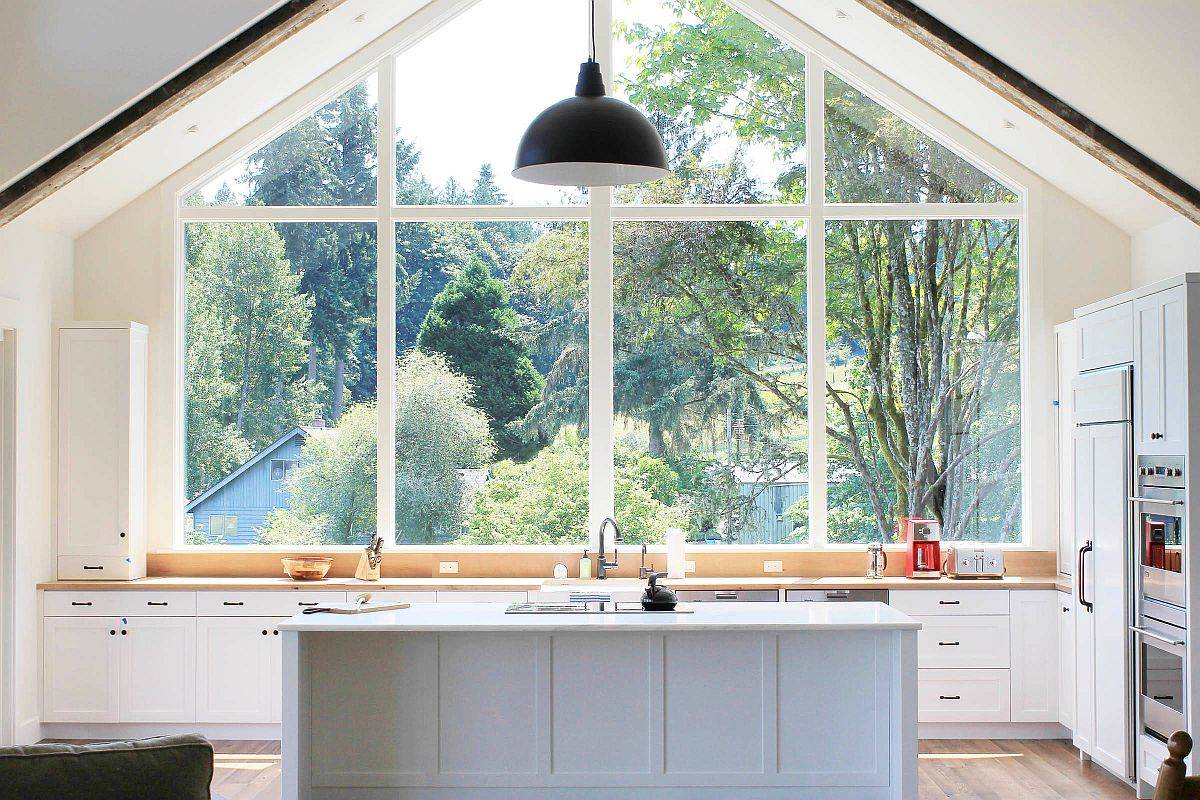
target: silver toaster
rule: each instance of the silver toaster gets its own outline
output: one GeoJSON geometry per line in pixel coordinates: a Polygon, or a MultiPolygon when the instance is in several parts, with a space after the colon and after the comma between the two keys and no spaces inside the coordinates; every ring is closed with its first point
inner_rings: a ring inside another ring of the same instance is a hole
{"type": "Polygon", "coordinates": [[[1002,577],[1005,571],[1003,550],[997,547],[973,547],[951,546],[946,548],[945,565],[945,572],[948,577],[960,579],[990,578],[997,579],[1002,577]]]}

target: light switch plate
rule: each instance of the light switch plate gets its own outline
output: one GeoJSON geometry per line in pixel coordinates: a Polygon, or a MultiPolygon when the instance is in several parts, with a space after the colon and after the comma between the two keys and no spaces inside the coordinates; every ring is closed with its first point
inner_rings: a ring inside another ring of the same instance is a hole
{"type": "Polygon", "coordinates": [[[763,569],[764,573],[783,573],[783,562],[780,560],[767,560],[763,562],[763,569]]]}
{"type": "Polygon", "coordinates": [[[696,564],[694,560],[685,560],[685,573],[694,573],[696,570],[696,564]]]}
{"type": "Polygon", "coordinates": [[[459,571],[459,563],[456,561],[441,561],[439,564],[439,570],[440,574],[457,574],[459,571]]]}

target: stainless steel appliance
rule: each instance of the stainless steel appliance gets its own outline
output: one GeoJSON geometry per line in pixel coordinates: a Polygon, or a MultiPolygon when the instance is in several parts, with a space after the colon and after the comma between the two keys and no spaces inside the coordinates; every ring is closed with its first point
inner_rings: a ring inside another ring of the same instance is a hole
{"type": "Polygon", "coordinates": [[[878,543],[872,543],[868,545],[868,563],[865,577],[871,579],[881,579],[884,577],[888,562],[886,553],[882,544],[878,543]]]}
{"type": "Polygon", "coordinates": [[[736,590],[698,590],[678,589],[676,594],[680,602],[779,602],[779,591],[774,589],[736,590]]]}
{"type": "Polygon", "coordinates": [[[1144,598],[1138,625],[1131,628],[1136,637],[1138,718],[1142,732],[1165,742],[1172,733],[1186,728],[1184,705],[1186,650],[1186,623],[1184,609],[1144,598]]]}
{"type": "Polygon", "coordinates": [[[1183,456],[1139,456],[1136,467],[1136,493],[1131,499],[1136,508],[1134,545],[1137,553],[1141,597],[1180,607],[1186,606],[1183,568],[1185,552],[1184,510],[1186,489],[1183,456]]]}
{"type": "Polygon", "coordinates": [[[951,546],[946,549],[945,570],[948,577],[958,579],[1001,579],[1005,571],[1003,550],[996,547],[973,547],[951,546]]]}
{"type": "Polygon", "coordinates": [[[888,590],[821,590],[787,589],[785,596],[787,602],[875,602],[888,603],[889,596],[888,590]]]}

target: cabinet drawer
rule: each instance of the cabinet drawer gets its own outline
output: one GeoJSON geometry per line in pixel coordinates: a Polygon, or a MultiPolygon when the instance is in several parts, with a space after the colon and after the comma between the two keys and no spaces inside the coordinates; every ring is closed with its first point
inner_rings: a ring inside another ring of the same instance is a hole
{"type": "Polygon", "coordinates": [[[196,612],[196,596],[194,592],[184,591],[110,591],[80,592],[48,591],[43,594],[43,616],[104,616],[127,617],[168,616],[194,616],[196,612]]]}
{"type": "Polygon", "coordinates": [[[1009,722],[1009,671],[1001,669],[918,669],[918,722],[1009,722]]]}
{"type": "Polygon", "coordinates": [[[113,556],[59,556],[57,562],[57,576],[59,580],[133,580],[144,577],[144,560],[113,556]]]}
{"type": "Polygon", "coordinates": [[[1007,615],[1009,611],[1009,591],[1005,589],[930,590],[917,590],[891,590],[890,595],[890,605],[904,613],[911,615],[1007,615]]]}
{"type": "Polygon", "coordinates": [[[482,603],[523,603],[528,601],[528,593],[519,591],[481,591],[459,590],[436,591],[437,602],[482,603]]]}
{"type": "Polygon", "coordinates": [[[1144,734],[1138,735],[1137,774],[1139,779],[1153,786],[1157,783],[1158,774],[1163,762],[1169,755],[1167,746],[1158,740],[1144,734]]]}
{"type": "Polygon", "coordinates": [[[939,616],[917,618],[922,627],[918,634],[918,666],[922,668],[1008,668],[1010,664],[1010,641],[1009,618],[1001,616],[939,616]]]}
{"type": "Polygon", "coordinates": [[[197,615],[202,616],[246,616],[289,617],[310,607],[347,602],[347,593],[342,591],[319,591],[296,590],[292,591],[246,591],[238,592],[202,591],[197,593],[197,615]]]}

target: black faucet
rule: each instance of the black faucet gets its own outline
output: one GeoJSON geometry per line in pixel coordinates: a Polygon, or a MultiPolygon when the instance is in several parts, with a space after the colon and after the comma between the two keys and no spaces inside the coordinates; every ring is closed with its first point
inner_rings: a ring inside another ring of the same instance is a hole
{"type": "Polygon", "coordinates": [[[597,579],[607,579],[607,570],[618,566],[617,544],[622,542],[622,536],[619,526],[613,517],[606,517],[601,523],[599,531],[599,545],[597,563],[597,579]],[[606,561],[605,545],[605,529],[611,525],[614,533],[613,552],[613,562],[606,561]]]}

